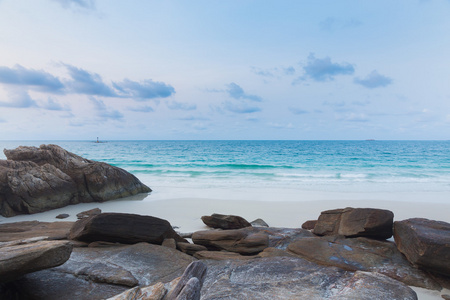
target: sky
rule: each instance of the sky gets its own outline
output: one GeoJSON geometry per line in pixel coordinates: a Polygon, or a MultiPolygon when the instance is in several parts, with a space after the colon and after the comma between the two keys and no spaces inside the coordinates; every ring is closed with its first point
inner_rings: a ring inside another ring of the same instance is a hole
{"type": "Polygon", "coordinates": [[[216,139],[295,140],[355,140],[364,139],[405,140],[450,140],[450,0],[354,0],[282,0],[229,0],[225,1],[205,0],[180,1],[164,0],[0,0],[0,140],[96,140],[206,140],[216,139]]]}

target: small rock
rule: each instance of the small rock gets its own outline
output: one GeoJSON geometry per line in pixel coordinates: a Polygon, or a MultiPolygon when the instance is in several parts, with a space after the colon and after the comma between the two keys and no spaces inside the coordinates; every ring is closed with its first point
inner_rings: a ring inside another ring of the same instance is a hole
{"type": "Polygon", "coordinates": [[[194,261],[187,267],[180,279],[178,283],[171,292],[170,291],[165,300],[200,300],[200,293],[207,271],[207,266],[203,262],[199,261],[194,261]]]}
{"type": "Polygon", "coordinates": [[[69,217],[71,215],[67,214],[60,214],[58,215],[54,218],[60,219],[64,219],[69,217]]]}
{"type": "Polygon", "coordinates": [[[205,246],[187,243],[183,242],[179,242],[178,244],[177,242],[177,248],[183,252],[190,255],[194,255],[196,252],[203,251],[207,251],[207,249],[205,246]]]}
{"type": "Polygon", "coordinates": [[[446,300],[450,300],[450,295],[441,295],[442,298],[446,300]]]}
{"type": "Polygon", "coordinates": [[[269,227],[269,225],[263,220],[259,218],[249,223],[254,227],[269,227]]]}
{"type": "Polygon", "coordinates": [[[202,216],[201,218],[204,223],[208,226],[213,228],[228,229],[238,229],[252,226],[248,221],[243,218],[239,216],[229,215],[213,214],[210,216],[202,216]]]}
{"type": "Polygon", "coordinates": [[[309,230],[313,230],[316,225],[318,221],[316,220],[309,220],[305,222],[301,225],[302,229],[309,230]]]}
{"type": "Polygon", "coordinates": [[[89,217],[95,215],[101,214],[102,211],[98,208],[95,208],[93,209],[81,212],[76,215],[78,219],[88,218],[89,217]]]}
{"type": "Polygon", "coordinates": [[[269,246],[269,235],[262,233],[248,233],[241,229],[237,229],[233,230],[211,230],[195,232],[192,237],[193,242],[196,244],[202,245],[206,247],[210,250],[224,250],[232,252],[236,252],[242,254],[252,254],[260,252],[269,246]]]}

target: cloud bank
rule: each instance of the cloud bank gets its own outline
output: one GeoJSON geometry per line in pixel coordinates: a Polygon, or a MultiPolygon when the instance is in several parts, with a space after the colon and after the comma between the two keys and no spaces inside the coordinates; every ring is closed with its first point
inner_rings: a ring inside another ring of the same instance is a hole
{"type": "Polygon", "coordinates": [[[380,74],[375,70],[362,79],[360,78],[355,78],[354,81],[355,83],[363,86],[364,87],[371,89],[380,87],[384,87],[389,85],[392,83],[392,79],[386,76],[380,74]]]}

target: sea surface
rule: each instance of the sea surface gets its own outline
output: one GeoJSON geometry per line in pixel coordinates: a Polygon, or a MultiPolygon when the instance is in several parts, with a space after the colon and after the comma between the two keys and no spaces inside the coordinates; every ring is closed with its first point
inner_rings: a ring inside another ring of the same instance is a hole
{"type": "MultiPolygon", "coordinates": [[[[105,141],[98,143],[94,141],[0,141],[0,149],[11,149],[20,145],[35,146],[42,144],[56,144],[76,154],[92,160],[102,161],[124,169],[132,173],[154,190],[148,199],[193,197],[218,198],[226,199],[230,197],[246,199],[250,195],[256,195],[264,200],[295,200],[299,197],[313,197],[305,200],[313,200],[317,198],[310,195],[338,194],[353,195],[369,198],[371,194],[388,195],[396,194],[401,195],[440,195],[437,200],[450,202],[450,141],[105,141]],[[263,195],[271,195],[269,199],[263,195]]],[[[0,159],[5,159],[4,154],[0,152],[0,159]]]]}

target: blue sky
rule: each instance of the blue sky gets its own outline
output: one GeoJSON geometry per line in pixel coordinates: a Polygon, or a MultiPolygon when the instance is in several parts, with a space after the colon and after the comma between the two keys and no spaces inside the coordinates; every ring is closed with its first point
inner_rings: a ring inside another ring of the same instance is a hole
{"type": "Polygon", "coordinates": [[[0,0],[0,140],[44,139],[48,140],[143,139],[450,139],[450,0],[310,1],[296,0],[291,1],[237,0],[222,1],[78,0],[0,0]]]}

